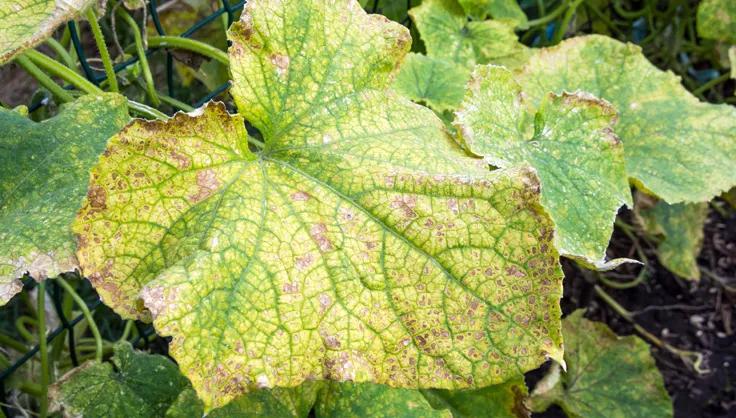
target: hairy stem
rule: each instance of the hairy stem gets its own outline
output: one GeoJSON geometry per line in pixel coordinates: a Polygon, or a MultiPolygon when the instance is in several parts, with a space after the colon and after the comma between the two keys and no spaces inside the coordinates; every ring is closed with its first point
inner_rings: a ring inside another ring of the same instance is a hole
{"type": "Polygon", "coordinates": [[[27,72],[38,81],[40,85],[41,85],[52,93],[60,103],[63,103],[73,101],[73,96],[55,82],[28,58],[23,55],[16,57],[15,62],[17,63],[27,72]]]}
{"type": "Polygon", "coordinates": [[[70,294],[83,313],[87,321],[96,343],[96,360],[101,362],[103,354],[102,345],[103,347],[102,338],[92,315],[87,305],[81,297],[77,293],[70,284],[66,282],[63,278],[60,277],[56,279],[59,284],[66,292],[70,294]]]}
{"type": "Polygon", "coordinates": [[[106,44],[105,39],[95,13],[94,8],[90,7],[86,12],[86,16],[91,28],[96,45],[103,63],[109,87],[112,92],[118,92],[119,88],[109,51],[106,44]]]}

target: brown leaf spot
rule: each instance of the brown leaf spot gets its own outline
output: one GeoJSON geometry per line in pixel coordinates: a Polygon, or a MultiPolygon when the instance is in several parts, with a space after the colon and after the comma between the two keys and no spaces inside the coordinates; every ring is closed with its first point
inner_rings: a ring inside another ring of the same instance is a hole
{"type": "Polygon", "coordinates": [[[289,56],[277,54],[272,54],[269,58],[272,64],[276,67],[276,71],[279,77],[282,77],[286,75],[290,62],[289,56]]]}
{"type": "Polygon", "coordinates": [[[190,158],[173,150],[170,153],[171,158],[175,161],[179,169],[183,170],[187,169],[191,167],[191,162],[190,158]]]}
{"type": "Polygon", "coordinates": [[[306,269],[312,264],[314,260],[314,256],[310,253],[300,257],[297,257],[295,261],[296,266],[299,271],[302,271],[306,269]]]}
{"type": "Polygon", "coordinates": [[[197,203],[212,195],[220,184],[216,176],[214,171],[210,169],[197,172],[196,179],[198,189],[197,193],[189,196],[190,203],[197,203]]]}
{"type": "Polygon", "coordinates": [[[325,252],[334,249],[333,244],[326,235],[327,228],[323,223],[319,223],[312,226],[309,233],[312,238],[318,245],[321,251],[325,252]]]}
{"type": "Polygon", "coordinates": [[[102,211],[106,209],[106,199],[107,197],[105,189],[97,185],[92,185],[88,191],[87,196],[89,203],[90,213],[94,213],[102,211]]]}
{"type": "Polygon", "coordinates": [[[310,199],[311,195],[303,191],[299,191],[291,194],[290,197],[292,201],[306,201],[310,199]]]}

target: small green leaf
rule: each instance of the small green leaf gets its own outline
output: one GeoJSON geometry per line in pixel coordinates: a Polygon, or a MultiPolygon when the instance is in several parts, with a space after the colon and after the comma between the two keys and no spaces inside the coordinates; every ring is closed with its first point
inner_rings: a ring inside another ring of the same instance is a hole
{"type": "Polygon", "coordinates": [[[186,378],[182,376],[175,364],[164,357],[135,351],[126,341],[115,345],[112,363],[99,363],[92,361],[72,370],[51,386],[49,395],[55,407],[64,411],[65,416],[78,416],[88,418],[149,418],[164,417],[171,405],[180,402],[178,398],[181,392],[190,387],[186,378]]]}
{"type": "Polygon", "coordinates": [[[448,408],[454,418],[483,418],[487,417],[500,418],[528,418],[530,413],[525,404],[528,393],[523,376],[517,376],[506,382],[480,389],[451,391],[438,389],[422,390],[422,392],[432,406],[436,409],[448,408]]]}
{"type": "Polygon", "coordinates": [[[24,50],[36,46],[47,38],[61,25],[81,14],[89,7],[98,3],[98,0],[21,0],[17,1],[0,1],[0,64],[7,62],[24,50]]]}
{"type": "Polygon", "coordinates": [[[700,102],[681,85],[678,78],[671,73],[659,70],[643,56],[639,47],[631,44],[625,44],[603,36],[594,35],[570,39],[555,47],[538,50],[524,67],[516,71],[517,79],[533,104],[539,104],[549,93],[581,90],[612,103],[618,112],[619,118],[614,130],[624,144],[625,158],[627,173],[637,186],[658,196],[670,203],[707,201],[736,184],[736,171],[732,168],[736,157],[736,108],[727,104],[715,105],[700,102]]]}
{"type": "Polygon", "coordinates": [[[70,227],[87,189],[89,168],[96,162],[109,137],[128,121],[126,102],[122,95],[106,94],[98,97],[85,96],[63,107],[59,115],[37,124],[16,112],[0,108],[0,146],[4,160],[0,167],[0,304],[4,304],[22,287],[17,279],[27,273],[38,280],[75,270],[78,265],[74,255],[75,243],[70,227]]]}
{"type": "Polygon", "coordinates": [[[470,388],[498,383],[562,354],[559,328],[561,277],[557,253],[552,244],[553,226],[539,203],[538,180],[528,167],[490,172],[482,161],[467,156],[447,133],[441,121],[429,110],[408,101],[387,88],[411,43],[407,29],[380,16],[368,16],[356,1],[341,0],[329,5],[319,0],[264,0],[247,4],[240,22],[231,29],[232,93],[241,115],[229,115],[222,106],[210,105],[190,115],[180,114],[166,122],[136,121],[114,137],[93,173],[88,197],[73,228],[82,237],[78,253],[84,269],[108,304],[127,317],[152,317],[158,332],[174,337],[169,349],[209,410],[257,388],[297,386],[307,379],[386,383],[399,387],[470,388]],[[242,116],[261,132],[264,143],[251,152],[242,116]]]}
{"type": "Polygon", "coordinates": [[[320,393],[320,397],[315,409],[316,417],[323,418],[403,417],[408,418],[452,418],[452,414],[446,409],[435,410],[419,390],[393,388],[383,385],[360,383],[345,382],[331,384],[320,393]]]}
{"type": "Polygon", "coordinates": [[[484,66],[477,67],[468,86],[468,91],[454,122],[463,140],[471,152],[484,157],[492,166],[501,167],[529,164],[537,170],[542,186],[542,201],[556,225],[555,244],[560,252],[600,268],[606,268],[605,252],[612,233],[614,221],[619,207],[625,204],[632,205],[631,196],[626,178],[623,146],[613,132],[616,112],[608,103],[582,93],[549,95],[538,109],[527,102],[521,88],[510,72],[502,67],[484,66]]]}
{"type": "Polygon", "coordinates": [[[489,15],[495,19],[499,20],[503,19],[515,22],[516,26],[522,28],[526,28],[528,23],[527,17],[521,8],[517,0],[458,0],[467,14],[477,19],[484,19],[489,15]]]}
{"type": "Polygon", "coordinates": [[[468,21],[464,11],[455,0],[424,0],[420,6],[413,8],[409,12],[417,27],[425,44],[428,56],[456,63],[471,69],[474,65],[491,63],[512,66],[516,66],[526,59],[529,49],[518,41],[511,22],[505,21],[488,20],[484,21],[468,21]]]}
{"type": "Polygon", "coordinates": [[[464,67],[451,62],[413,53],[409,53],[402,65],[393,87],[396,91],[415,102],[424,102],[433,109],[439,112],[456,109],[462,100],[466,84],[471,72],[464,67]]]}
{"type": "Polygon", "coordinates": [[[708,212],[708,203],[690,204],[680,204],[670,205],[660,200],[653,208],[641,211],[640,214],[643,218],[645,228],[649,234],[662,236],[663,240],[658,246],[657,251],[658,259],[667,269],[683,278],[695,280],[700,280],[700,270],[696,259],[702,247],[703,237],[703,226],[706,220],[708,212]]]}
{"type": "Polygon", "coordinates": [[[571,314],[563,320],[563,330],[565,341],[565,360],[568,370],[560,376],[559,367],[553,366],[549,375],[541,381],[532,394],[531,403],[533,411],[542,411],[552,403],[558,404],[570,418],[592,418],[673,417],[672,403],[666,390],[660,373],[650,353],[648,344],[635,336],[617,337],[605,324],[584,319],[582,309],[571,314]]]}
{"type": "Polygon", "coordinates": [[[698,5],[697,16],[697,30],[699,35],[704,38],[718,40],[732,44],[736,44],[736,3],[732,0],[704,0],[698,5]]]}

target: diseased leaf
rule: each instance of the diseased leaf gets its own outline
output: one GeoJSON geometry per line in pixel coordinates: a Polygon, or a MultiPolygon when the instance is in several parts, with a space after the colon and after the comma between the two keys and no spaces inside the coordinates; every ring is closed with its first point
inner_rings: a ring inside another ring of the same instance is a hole
{"type": "Polygon", "coordinates": [[[517,78],[534,105],[540,103],[551,92],[583,90],[612,103],[619,113],[619,119],[614,130],[624,144],[626,167],[629,176],[635,184],[671,203],[705,201],[736,184],[736,171],[732,168],[736,157],[736,108],[728,105],[715,105],[700,102],[686,90],[672,73],[660,71],[643,56],[639,47],[631,44],[625,44],[603,36],[592,35],[570,39],[555,47],[539,50],[524,67],[516,71],[517,78]]]}
{"type": "Polygon", "coordinates": [[[528,393],[523,376],[517,376],[506,382],[480,389],[451,391],[438,389],[422,390],[422,392],[432,406],[437,409],[447,408],[451,411],[454,418],[483,418],[487,417],[500,418],[528,418],[530,413],[525,404],[528,393]]]}
{"type": "Polygon", "coordinates": [[[96,4],[99,0],[21,0],[17,1],[0,1],[0,64],[7,62],[24,50],[36,46],[50,36],[60,26],[83,12],[89,7],[96,4]]]}
{"type": "Polygon", "coordinates": [[[567,372],[561,375],[558,367],[553,368],[550,375],[543,379],[531,395],[532,411],[543,411],[552,403],[559,405],[570,418],[594,418],[673,417],[672,403],[664,386],[662,378],[649,351],[649,346],[636,336],[618,337],[604,324],[583,319],[583,310],[577,310],[563,320],[563,332],[565,340],[565,361],[567,365],[567,372]]]}
{"type": "Polygon", "coordinates": [[[0,108],[0,146],[4,160],[0,167],[0,304],[4,304],[22,287],[18,279],[27,273],[35,279],[40,280],[76,269],[75,242],[70,228],[86,190],[90,168],[104,149],[107,139],[128,121],[126,101],[122,96],[110,94],[99,96],[85,96],[63,107],[59,115],[37,124],[16,112],[0,108]]]}
{"type": "Polygon", "coordinates": [[[526,28],[528,23],[527,17],[516,0],[458,0],[467,14],[478,19],[484,19],[489,15],[496,19],[505,19],[515,22],[517,27],[526,28]]]}
{"type": "Polygon", "coordinates": [[[418,390],[395,388],[377,384],[344,382],[331,384],[322,391],[315,409],[316,417],[323,418],[403,417],[412,418],[452,418],[452,414],[446,408],[434,409],[418,390]]]}
{"type": "Polygon", "coordinates": [[[409,53],[404,61],[393,86],[396,91],[415,102],[423,102],[439,112],[456,109],[460,104],[462,100],[466,84],[471,72],[464,67],[449,61],[432,58],[421,54],[409,53]]]}
{"type": "Polygon", "coordinates": [[[433,58],[456,63],[471,69],[474,65],[491,63],[504,65],[515,66],[525,61],[529,49],[518,41],[513,28],[513,24],[507,21],[486,20],[482,21],[468,21],[465,13],[456,0],[424,0],[421,5],[410,10],[409,13],[416,25],[426,46],[427,55],[433,58]]]}
{"type": "Polygon", "coordinates": [[[492,166],[505,167],[528,164],[537,170],[542,185],[542,202],[555,224],[555,245],[562,254],[576,258],[600,268],[606,268],[605,252],[613,230],[613,224],[619,207],[625,204],[632,206],[631,195],[626,178],[623,146],[613,132],[616,112],[608,103],[582,93],[549,94],[537,107],[527,102],[521,88],[507,69],[495,66],[478,66],[473,74],[466,95],[454,122],[462,139],[470,151],[485,158],[492,166]]]}
{"type": "Polygon", "coordinates": [[[180,393],[190,387],[186,378],[182,376],[175,364],[164,357],[135,351],[128,342],[115,344],[112,364],[108,362],[100,363],[90,361],[72,370],[50,387],[50,396],[55,408],[63,410],[66,416],[78,416],[88,418],[147,418],[164,417],[170,406],[176,402],[180,393]]]}
{"type": "Polygon", "coordinates": [[[683,278],[695,280],[700,280],[700,273],[697,258],[702,247],[703,237],[703,228],[708,212],[708,203],[690,204],[680,204],[670,205],[660,200],[653,208],[641,211],[639,215],[643,216],[645,230],[650,234],[662,236],[664,240],[658,245],[657,252],[658,259],[667,269],[683,278]]]}
{"type": "Polygon", "coordinates": [[[206,416],[209,418],[245,418],[260,417],[269,418],[273,417],[286,418],[306,418],[316,403],[318,395],[325,386],[324,382],[306,381],[300,385],[292,388],[278,388],[257,390],[239,397],[229,403],[225,406],[214,410],[206,416]]]}
{"type": "Polygon", "coordinates": [[[82,238],[78,255],[87,274],[107,303],[127,317],[147,317],[138,299],[140,292],[159,332],[174,337],[169,348],[209,410],[256,388],[297,385],[307,379],[386,383],[401,387],[465,388],[495,384],[539,365],[546,357],[560,358],[559,309],[561,274],[552,241],[552,225],[539,204],[537,177],[526,167],[490,173],[483,162],[464,155],[432,112],[385,89],[410,45],[407,29],[380,16],[367,16],[356,1],[341,0],[329,5],[319,0],[268,0],[247,3],[241,22],[231,29],[230,57],[234,83],[231,92],[242,115],[227,115],[222,106],[210,105],[192,115],[180,114],[167,122],[136,121],[112,139],[92,177],[89,195],[74,227],[82,238]],[[261,132],[265,145],[261,151],[250,152],[242,116],[261,132]]]}
{"type": "Polygon", "coordinates": [[[699,35],[704,38],[722,41],[736,45],[736,3],[732,0],[704,0],[698,4],[697,17],[697,30],[699,35]]]}

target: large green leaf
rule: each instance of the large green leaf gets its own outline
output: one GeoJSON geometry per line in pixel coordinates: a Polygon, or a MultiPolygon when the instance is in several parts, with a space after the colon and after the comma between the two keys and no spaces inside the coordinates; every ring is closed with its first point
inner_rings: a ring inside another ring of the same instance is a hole
{"type": "Polygon", "coordinates": [[[426,103],[429,107],[440,112],[457,109],[463,98],[465,87],[470,75],[470,70],[458,64],[446,60],[434,58],[419,54],[410,53],[401,66],[401,70],[397,76],[393,88],[399,93],[416,102],[426,103]]]}
{"type": "Polygon", "coordinates": [[[589,321],[583,318],[583,310],[577,310],[563,320],[563,330],[565,341],[565,357],[567,372],[560,374],[559,368],[554,366],[548,376],[539,383],[532,394],[531,403],[533,411],[545,410],[551,403],[559,404],[570,418],[626,418],[673,417],[672,403],[664,386],[662,378],[650,353],[648,344],[635,336],[618,337],[603,323],[589,321]]]}
{"type": "Polygon", "coordinates": [[[111,362],[98,363],[90,361],[66,374],[50,388],[50,397],[54,404],[54,409],[60,409],[64,411],[65,416],[77,416],[87,418],[163,418],[172,404],[177,404],[180,393],[189,389],[189,382],[182,376],[174,363],[160,355],[153,355],[135,351],[126,341],[115,345],[111,362]]]}
{"type": "Polygon", "coordinates": [[[74,238],[70,228],[85,192],[89,177],[89,170],[105,147],[107,139],[128,121],[126,100],[120,95],[107,94],[100,96],[85,96],[63,107],[59,115],[38,124],[15,112],[0,108],[0,145],[3,161],[0,168],[0,305],[6,303],[21,287],[18,279],[27,273],[39,280],[77,269],[74,238]]]}
{"type": "Polygon", "coordinates": [[[402,417],[409,418],[452,418],[452,414],[445,408],[434,409],[418,390],[393,388],[384,385],[344,382],[346,383],[334,383],[322,391],[315,409],[315,417],[324,418],[402,417]]]}
{"type": "Polygon", "coordinates": [[[528,22],[527,17],[521,8],[517,0],[458,0],[468,15],[480,19],[484,19],[489,15],[496,19],[505,19],[515,22],[518,27],[526,27],[528,22]]]}
{"type": "Polygon", "coordinates": [[[432,112],[385,89],[410,45],[407,29],[380,16],[367,16],[356,1],[272,0],[248,3],[240,22],[231,31],[232,93],[241,115],[229,116],[222,106],[210,105],[193,115],[180,114],[167,122],[135,122],[113,138],[92,175],[90,193],[74,227],[82,238],[78,255],[86,272],[108,304],[126,317],[146,317],[149,310],[160,333],[173,336],[170,350],[210,410],[259,387],[294,386],[309,379],[367,381],[402,387],[462,388],[492,385],[562,354],[559,327],[560,270],[552,241],[553,225],[540,207],[538,178],[527,167],[490,173],[483,162],[464,155],[432,112]],[[266,144],[257,153],[250,150],[242,116],[261,132],[266,144]],[[147,310],[138,302],[141,289],[147,310]]]}
{"type": "Polygon", "coordinates": [[[614,130],[624,144],[626,167],[629,176],[637,185],[671,203],[705,201],[736,184],[736,172],[733,168],[736,157],[736,110],[733,106],[702,103],[684,89],[675,75],[658,69],[643,56],[639,47],[601,36],[594,35],[570,39],[555,47],[538,51],[523,68],[517,70],[517,79],[533,103],[538,104],[551,92],[583,90],[612,103],[618,111],[619,119],[614,130]]]}
{"type": "Polygon", "coordinates": [[[24,50],[35,46],[47,38],[61,25],[72,19],[91,6],[96,4],[99,0],[23,0],[15,1],[5,0],[0,2],[0,64],[5,63],[24,50]]]}
{"type": "Polygon", "coordinates": [[[491,63],[507,65],[517,64],[525,60],[529,49],[519,43],[513,29],[513,24],[506,21],[489,20],[481,21],[469,21],[462,7],[454,0],[424,0],[421,5],[410,10],[409,13],[416,25],[426,46],[428,56],[456,63],[471,68],[475,65],[491,63]]]}
{"type": "Polygon", "coordinates": [[[700,270],[696,259],[702,247],[703,237],[703,227],[708,214],[708,203],[670,205],[660,200],[654,207],[640,212],[644,222],[644,227],[648,233],[662,237],[662,242],[658,245],[657,252],[658,259],[667,269],[681,277],[694,280],[700,280],[700,270]]]}
{"type": "Polygon", "coordinates": [[[503,168],[527,163],[537,170],[542,186],[542,202],[555,223],[555,244],[560,252],[601,268],[606,268],[605,252],[613,230],[613,222],[620,206],[624,204],[632,205],[624,164],[623,146],[613,132],[616,111],[607,103],[585,94],[548,95],[537,108],[527,102],[521,88],[507,69],[495,66],[478,66],[468,86],[468,91],[454,122],[462,139],[471,152],[485,157],[490,164],[503,168]]]}
{"type": "Polygon", "coordinates": [[[324,382],[312,381],[307,381],[298,386],[289,388],[260,389],[237,398],[225,406],[214,410],[206,416],[210,418],[253,418],[258,417],[269,418],[273,417],[286,418],[307,418],[315,405],[319,394],[326,386],[324,382]]]}
{"type": "Polygon", "coordinates": [[[736,44],[736,3],[732,0],[704,0],[698,5],[697,16],[697,30],[699,35],[704,38],[718,40],[734,44],[736,44]]]}

